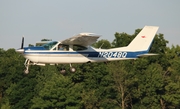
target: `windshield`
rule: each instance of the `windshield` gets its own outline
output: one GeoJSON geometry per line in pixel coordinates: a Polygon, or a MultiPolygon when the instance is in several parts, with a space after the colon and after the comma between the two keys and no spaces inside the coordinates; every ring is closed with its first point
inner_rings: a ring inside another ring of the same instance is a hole
{"type": "Polygon", "coordinates": [[[47,50],[49,50],[55,46],[58,42],[54,41],[43,45],[41,46],[43,47],[47,50]]]}

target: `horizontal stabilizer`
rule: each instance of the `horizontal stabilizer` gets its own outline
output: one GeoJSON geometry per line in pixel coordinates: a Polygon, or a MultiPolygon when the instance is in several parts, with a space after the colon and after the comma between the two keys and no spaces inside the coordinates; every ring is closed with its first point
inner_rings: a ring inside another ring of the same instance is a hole
{"type": "Polygon", "coordinates": [[[33,64],[36,65],[41,66],[45,66],[45,64],[41,63],[36,63],[38,64],[33,64]]]}
{"type": "Polygon", "coordinates": [[[160,54],[148,53],[146,54],[138,55],[138,57],[145,57],[158,55],[160,54]]]}

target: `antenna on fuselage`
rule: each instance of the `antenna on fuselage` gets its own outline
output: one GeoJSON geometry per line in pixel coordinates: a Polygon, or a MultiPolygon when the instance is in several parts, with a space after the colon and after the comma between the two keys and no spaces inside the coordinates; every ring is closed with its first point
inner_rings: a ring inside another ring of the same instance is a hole
{"type": "Polygon", "coordinates": [[[102,44],[99,48],[100,50],[101,48],[104,44],[103,42],[102,44]]]}

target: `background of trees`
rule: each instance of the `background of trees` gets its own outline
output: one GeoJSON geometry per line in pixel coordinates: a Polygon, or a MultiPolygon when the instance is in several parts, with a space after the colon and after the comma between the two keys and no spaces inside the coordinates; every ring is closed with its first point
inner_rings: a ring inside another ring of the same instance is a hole
{"type": "MultiPolygon", "coordinates": [[[[14,109],[37,108],[76,109],[142,109],[146,108],[165,109],[176,109],[180,108],[180,45],[169,47],[165,45],[169,42],[163,38],[163,34],[156,34],[156,36],[151,47],[150,52],[160,54],[157,56],[142,58],[135,60],[118,61],[103,63],[73,64],[77,69],[77,73],[71,73],[69,72],[65,75],[60,74],[56,67],[48,65],[44,67],[38,66],[31,66],[29,75],[23,74],[25,60],[22,56],[15,52],[15,49],[7,49],[9,50],[0,49],[0,105],[1,109],[14,109]]],[[[107,40],[100,40],[93,45],[94,47],[101,48],[110,48],[127,46],[140,31],[142,29],[137,29],[132,36],[126,33],[115,33],[115,40],[111,43],[107,40]]]]}

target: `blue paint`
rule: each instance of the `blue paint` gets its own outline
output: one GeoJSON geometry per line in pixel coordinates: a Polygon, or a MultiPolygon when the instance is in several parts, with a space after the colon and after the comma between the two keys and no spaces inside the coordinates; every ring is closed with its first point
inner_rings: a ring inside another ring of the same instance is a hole
{"type": "MultiPolygon", "coordinates": [[[[87,52],[87,51],[85,52],[81,51],[83,52],[71,51],[64,51],[56,52],[58,51],[54,52],[53,51],[51,52],[46,52],[48,51],[40,52],[29,52],[31,51],[27,52],[25,51],[24,55],[25,54],[64,54],[68,55],[69,53],[69,55],[73,54],[77,54],[86,55],[87,57],[96,58],[137,58],[138,55],[140,55],[148,53],[148,51],[144,51],[132,52],[120,51],[103,51],[106,52],[112,52],[114,54],[116,52],[118,53],[119,52],[125,53],[123,52],[127,53],[127,54],[123,56],[124,55],[117,57],[119,56],[108,56],[110,57],[106,56],[105,57],[103,56],[99,56],[100,54],[100,52],[96,51],[91,51],[87,52]]],[[[41,49],[43,48],[38,48],[41,49]]],[[[102,50],[101,52],[103,52],[102,50]]]]}
{"type": "Polygon", "coordinates": [[[24,47],[25,52],[27,50],[45,50],[44,47],[40,46],[38,47],[24,47]]]}

